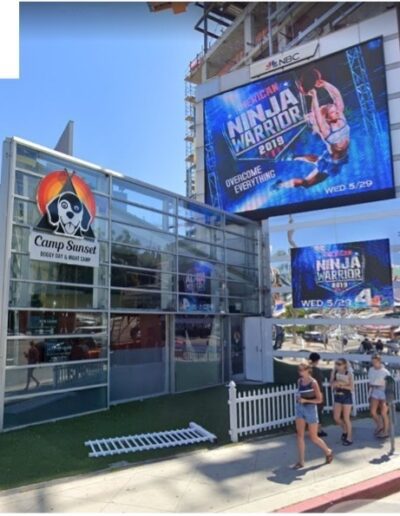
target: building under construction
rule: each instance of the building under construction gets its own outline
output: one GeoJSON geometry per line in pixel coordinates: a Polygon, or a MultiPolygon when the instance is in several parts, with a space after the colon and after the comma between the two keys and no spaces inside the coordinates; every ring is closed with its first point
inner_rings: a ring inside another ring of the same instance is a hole
{"type": "Polygon", "coordinates": [[[186,124],[186,189],[188,197],[204,200],[203,189],[204,179],[202,159],[196,152],[196,141],[201,142],[201,135],[196,134],[196,89],[200,84],[205,90],[207,81],[213,78],[225,76],[257,61],[288,50],[307,41],[314,40],[382,13],[393,7],[394,2],[222,2],[197,3],[200,15],[194,29],[204,34],[203,47],[190,63],[185,79],[186,124]]]}

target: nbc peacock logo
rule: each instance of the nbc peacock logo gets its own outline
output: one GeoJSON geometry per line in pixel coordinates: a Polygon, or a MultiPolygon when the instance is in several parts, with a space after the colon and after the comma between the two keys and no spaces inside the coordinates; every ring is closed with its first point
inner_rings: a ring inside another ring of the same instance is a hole
{"type": "Polygon", "coordinates": [[[37,225],[36,229],[45,230],[51,230],[54,234],[77,238],[95,238],[92,226],[96,213],[96,205],[94,196],[86,182],[74,172],[70,172],[66,170],[53,171],[42,179],[37,187],[36,200],[38,209],[42,217],[37,225]]]}

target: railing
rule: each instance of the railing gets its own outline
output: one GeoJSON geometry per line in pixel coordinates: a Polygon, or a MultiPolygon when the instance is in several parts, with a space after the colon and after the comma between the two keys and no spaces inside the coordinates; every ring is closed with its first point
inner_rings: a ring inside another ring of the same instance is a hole
{"type": "MultiPolygon", "coordinates": [[[[294,423],[296,402],[297,384],[290,385],[269,387],[255,390],[238,392],[235,384],[232,380],[229,385],[229,394],[230,436],[232,442],[237,442],[240,436],[288,426],[294,423]]],[[[357,376],[354,381],[354,395],[353,416],[359,411],[369,410],[368,394],[368,376],[357,376]]],[[[333,397],[329,381],[325,380],[323,384],[325,405],[324,412],[328,413],[333,411],[333,397]]],[[[395,381],[396,402],[400,402],[400,379],[398,377],[395,381]]]]}

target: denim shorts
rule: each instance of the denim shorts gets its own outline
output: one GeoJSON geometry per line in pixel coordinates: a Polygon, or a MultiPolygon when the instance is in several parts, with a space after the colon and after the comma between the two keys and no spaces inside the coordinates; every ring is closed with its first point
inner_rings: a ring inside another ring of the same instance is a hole
{"type": "Polygon", "coordinates": [[[352,393],[348,391],[344,393],[335,393],[334,396],[334,403],[345,405],[351,405],[353,404],[353,400],[352,393]]]}
{"type": "Polygon", "coordinates": [[[385,389],[377,387],[373,387],[371,388],[370,397],[372,398],[381,401],[386,401],[385,389]]]}
{"type": "Polygon", "coordinates": [[[296,419],[303,419],[309,424],[319,423],[318,413],[316,404],[304,404],[296,403],[296,419]]]}

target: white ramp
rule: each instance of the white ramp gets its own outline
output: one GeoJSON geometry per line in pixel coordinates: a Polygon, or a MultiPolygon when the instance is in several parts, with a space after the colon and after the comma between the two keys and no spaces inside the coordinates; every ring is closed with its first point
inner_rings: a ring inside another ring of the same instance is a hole
{"type": "Polygon", "coordinates": [[[216,440],[216,436],[195,423],[190,421],[189,427],[185,429],[172,430],[160,432],[140,434],[111,438],[86,441],[84,445],[90,447],[89,457],[101,457],[119,454],[128,453],[180,446],[195,444],[205,442],[212,442],[216,440]]]}

